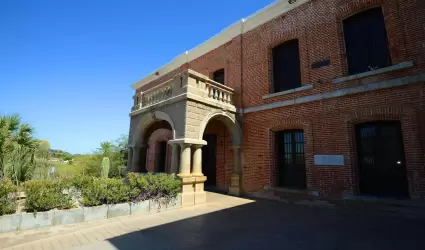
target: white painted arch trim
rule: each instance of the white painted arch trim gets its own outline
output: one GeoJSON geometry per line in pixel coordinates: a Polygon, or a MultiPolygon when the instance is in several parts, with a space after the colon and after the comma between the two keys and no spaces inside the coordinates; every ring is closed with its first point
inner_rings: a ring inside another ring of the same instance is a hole
{"type": "Polygon", "coordinates": [[[221,119],[220,119],[225,125],[229,131],[231,135],[232,139],[232,147],[236,147],[241,145],[241,141],[242,131],[236,119],[235,119],[226,112],[222,111],[212,111],[206,116],[204,118],[200,125],[199,136],[199,140],[202,140],[203,138],[204,133],[207,126],[210,121],[215,118],[223,118],[221,119]]]}
{"type": "Polygon", "coordinates": [[[242,33],[243,34],[256,28],[291,10],[296,8],[301,5],[312,0],[297,0],[295,3],[291,4],[286,0],[278,0],[273,3],[263,8],[246,18],[243,18],[239,21],[229,26],[216,35],[192,49],[181,54],[165,65],[135,83],[131,86],[133,89],[137,89],[146,84],[154,80],[158,77],[162,76],[178,68],[182,65],[186,63],[194,60],[223,45],[242,33]],[[159,76],[154,75],[158,71],[159,76]]]}
{"type": "Polygon", "coordinates": [[[175,127],[172,119],[167,113],[160,111],[153,111],[155,112],[150,112],[143,115],[142,120],[136,126],[136,133],[134,133],[132,142],[134,142],[134,146],[142,146],[145,140],[144,135],[144,133],[148,127],[158,121],[166,121],[170,124],[172,131],[172,138],[175,139],[175,127]]]}

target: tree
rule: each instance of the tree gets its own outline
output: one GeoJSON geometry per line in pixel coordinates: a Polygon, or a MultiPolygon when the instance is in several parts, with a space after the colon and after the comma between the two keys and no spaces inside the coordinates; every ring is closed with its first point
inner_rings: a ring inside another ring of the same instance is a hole
{"type": "Polygon", "coordinates": [[[38,141],[33,138],[34,129],[30,125],[25,123],[21,123],[21,117],[15,114],[10,116],[4,115],[0,116],[0,175],[4,174],[6,164],[9,164],[5,160],[9,161],[13,159],[18,159],[22,160],[25,159],[33,163],[35,155],[35,151],[38,146],[38,141]],[[25,157],[17,157],[17,155],[21,154],[25,152],[25,157]],[[14,153],[14,151],[18,151],[14,153]]]}

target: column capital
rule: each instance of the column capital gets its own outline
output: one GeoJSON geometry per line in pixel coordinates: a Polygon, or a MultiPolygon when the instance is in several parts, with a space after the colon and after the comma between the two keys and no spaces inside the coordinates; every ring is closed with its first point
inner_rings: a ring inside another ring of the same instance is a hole
{"type": "Polygon", "coordinates": [[[240,145],[232,145],[232,149],[235,150],[240,150],[240,145]]]}
{"type": "Polygon", "coordinates": [[[203,147],[205,145],[199,144],[194,144],[190,145],[195,149],[198,149],[203,147]]]}
{"type": "Polygon", "coordinates": [[[195,139],[189,138],[180,138],[182,139],[169,140],[168,143],[171,144],[194,144],[207,145],[207,142],[204,140],[195,139]]]}

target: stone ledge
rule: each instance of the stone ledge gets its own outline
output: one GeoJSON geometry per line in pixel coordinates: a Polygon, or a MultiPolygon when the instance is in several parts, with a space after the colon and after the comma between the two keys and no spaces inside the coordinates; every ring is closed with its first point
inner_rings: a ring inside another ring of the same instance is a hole
{"type": "Polygon", "coordinates": [[[352,80],[357,79],[359,79],[380,74],[399,70],[404,69],[410,68],[414,66],[413,61],[406,61],[391,66],[378,69],[365,72],[357,74],[347,76],[334,79],[332,81],[333,84],[341,83],[352,80]]]}
{"type": "Polygon", "coordinates": [[[279,92],[266,95],[265,94],[262,98],[263,100],[266,99],[278,96],[280,96],[297,92],[299,92],[307,90],[313,89],[313,85],[311,84],[306,84],[301,87],[296,88],[284,91],[279,92]]]}
{"type": "Polygon", "coordinates": [[[267,110],[277,108],[310,102],[323,100],[345,96],[356,94],[383,89],[407,85],[411,84],[420,83],[425,81],[425,72],[421,72],[413,75],[377,82],[368,83],[340,89],[334,90],[327,92],[310,95],[287,100],[283,101],[279,101],[257,106],[254,106],[243,109],[243,113],[248,113],[267,110]]]}

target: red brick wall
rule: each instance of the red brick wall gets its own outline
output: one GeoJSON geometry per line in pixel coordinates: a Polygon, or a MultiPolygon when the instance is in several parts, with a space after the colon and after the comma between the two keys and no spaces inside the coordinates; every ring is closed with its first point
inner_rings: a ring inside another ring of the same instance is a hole
{"type": "MultiPolygon", "coordinates": [[[[376,82],[425,72],[425,4],[423,0],[400,1],[396,0],[333,0],[325,1],[313,0],[297,8],[232,40],[226,44],[187,64],[143,88],[147,88],[188,67],[209,76],[218,68],[226,68],[226,84],[236,90],[236,106],[244,108],[272,103],[359,85],[359,84],[376,82]],[[412,60],[415,67],[336,84],[331,83],[332,79],[348,75],[342,27],[342,20],[361,11],[378,6],[382,7],[388,35],[390,51],[393,64],[412,60]],[[271,51],[273,47],[290,39],[299,39],[302,84],[313,84],[313,89],[265,99],[262,97],[270,92],[271,80],[271,51]],[[312,69],[311,64],[322,59],[330,59],[330,65],[322,68],[312,69]],[[240,102],[241,94],[244,99],[240,102]]],[[[354,133],[354,125],[361,122],[379,120],[401,120],[410,192],[412,198],[425,198],[425,158],[424,154],[425,128],[425,83],[416,83],[411,85],[375,91],[250,113],[244,114],[243,121],[243,191],[251,191],[275,184],[275,173],[273,131],[295,128],[305,130],[306,171],[308,188],[320,191],[320,197],[340,199],[344,193],[358,194],[357,164],[354,133]],[[316,167],[313,161],[314,154],[344,154],[345,164],[339,167],[316,167]]],[[[226,150],[222,156],[217,152],[217,165],[231,166],[231,150],[226,150]]]]}
{"type": "MultiPolygon", "coordinates": [[[[167,141],[171,139],[172,139],[172,134],[171,130],[162,128],[154,131],[150,136],[148,140],[148,147],[149,145],[147,156],[147,168],[148,172],[156,172],[157,170],[156,165],[156,161],[159,160],[155,157],[159,149],[159,142],[167,141]]],[[[171,162],[171,146],[167,145],[166,158],[166,172],[168,173],[170,172],[171,162]]]]}
{"type": "Polygon", "coordinates": [[[217,135],[216,154],[216,187],[223,190],[227,190],[230,184],[230,180],[232,172],[232,161],[233,157],[232,148],[232,143],[231,136],[226,126],[221,121],[215,120],[211,120],[208,124],[205,130],[204,134],[213,134],[217,135]]]}

